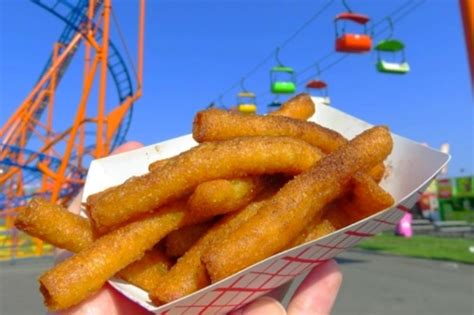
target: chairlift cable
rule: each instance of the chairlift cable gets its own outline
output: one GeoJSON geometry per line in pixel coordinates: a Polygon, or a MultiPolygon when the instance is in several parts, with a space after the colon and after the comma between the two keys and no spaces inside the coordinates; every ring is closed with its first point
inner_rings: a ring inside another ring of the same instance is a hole
{"type": "MultiPolygon", "coordinates": [[[[380,24],[384,22],[387,18],[391,18],[393,26],[395,24],[420,7],[427,0],[421,0],[405,12],[399,16],[393,19],[393,15],[397,15],[398,13],[402,11],[410,5],[414,3],[412,0],[409,0],[379,21],[372,26],[371,29],[380,24]]],[[[296,79],[302,74],[315,67],[317,64],[321,65],[321,61],[328,59],[331,56],[336,54],[336,52],[332,51],[321,58],[317,61],[305,68],[296,75],[296,79]]],[[[320,68],[319,74],[327,71],[351,55],[349,54],[344,54],[336,60],[325,66],[320,68]]],[[[309,76],[304,80],[298,80],[297,86],[300,86],[315,76],[314,72],[311,76],[309,76]]],[[[374,36],[379,36],[390,28],[390,26],[386,26],[374,34],[374,36]]],[[[270,92],[266,91],[258,94],[260,98],[271,94],[270,92]]]]}
{"type": "MultiPolygon", "coordinates": [[[[314,14],[300,27],[292,34],[279,45],[276,47],[284,48],[292,41],[305,29],[315,21],[323,12],[329,8],[329,6],[336,0],[329,0],[314,14]]],[[[250,70],[242,77],[247,78],[251,76],[255,73],[269,61],[273,58],[275,54],[274,48],[269,54],[258,63],[250,70]]],[[[241,80],[237,80],[221,93],[222,95],[226,95],[235,88],[239,86],[241,80]]]]}

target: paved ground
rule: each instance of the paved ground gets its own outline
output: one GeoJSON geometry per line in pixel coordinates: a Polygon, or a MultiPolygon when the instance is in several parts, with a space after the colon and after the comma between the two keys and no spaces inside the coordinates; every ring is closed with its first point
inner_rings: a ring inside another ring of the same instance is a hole
{"type": "Polygon", "coordinates": [[[422,315],[448,314],[455,315],[461,314],[474,315],[474,266],[447,262],[375,254],[370,252],[360,251],[351,251],[339,256],[339,260],[344,277],[343,284],[332,314],[339,315],[356,315],[360,314],[369,315],[375,314],[394,315],[409,315],[413,314],[422,315]]]}
{"type": "Polygon", "coordinates": [[[14,265],[0,261],[0,315],[36,315],[45,314],[45,310],[42,305],[42,299],[39,293],[36,280],[39,274],[51,266],[54,261],[50,258],[42,258],[38,259],[27,259],[19,261],[14,265]]]}
{"type": "MultiPolygon", "coordinates": [[[[333,314],[337,315],[378,314],[395,315],[427,314],[431,315],[442,314],[465,314],[470,315],[474,314],[473,290],[474,280],[474,266],[444,262],[372,254],[368,252],[352,251],[340,256],[340,261],[344,276],[343,285],[333,314]]],[[[0,262],[0,315],[37,315],[45,312],[41,304],[40,296],[37,290],[36,277],[52,264],[50,259],[23,260],[14,266],[0,262]]]]}

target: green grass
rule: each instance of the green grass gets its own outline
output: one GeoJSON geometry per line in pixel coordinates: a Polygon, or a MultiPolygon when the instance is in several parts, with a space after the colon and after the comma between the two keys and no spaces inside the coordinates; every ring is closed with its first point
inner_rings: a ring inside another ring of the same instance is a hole
{"type": "Polygon", "coordinates": [[[469,252],[469,247],[474,245],[474,239],[452,238],[446,238],[420,235],[416,235],[409,239],[387,234],[381,234],[377,236],[359,243],[358,248],[397,255],[452,261],[474,264],[474,253],[469,252]]]}

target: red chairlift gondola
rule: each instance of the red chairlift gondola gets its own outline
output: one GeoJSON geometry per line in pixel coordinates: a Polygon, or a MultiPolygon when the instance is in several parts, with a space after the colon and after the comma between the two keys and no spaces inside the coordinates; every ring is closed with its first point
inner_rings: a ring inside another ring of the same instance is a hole
{"type": "Polygon", "coordinates": [[[310,92],[309,90],[319,91],[320,92],[310,93],[312,95],[313,101],[318,104],[330,105],[331,103],[330,98],[328,94],[327,86],[326,82],[325,82],[321,80],[310,80],[306,85],[306,89],[310,92]]]}
{"type": "Polygon", "coordinates": [[[306,88],[311,89],[323,89],[327,88],[327,83],[321,80],[311,80],[306,84],[306,88]]]}
{"type": "Polygon", "coordinates": [[[306,88],[308,92],[312,95],[313,101],[318,104],[330,105],[330,98],[328,94],[328,92],[327,83],[321,79],[320,80],[320,75],[321,71],[320,70],[319,65],[317,65],[317,74],[316,78],[311,80],[306,84],[306,88]]]}
{"type": "Polygon", "coordinates": [[[372,46],[372,37],[368,34],[367,25],[370,19],[367,15],[360,14],[352,12],[345,2],[344,0],[343,3],[348,12],[344,12],[336,16],[334,21],[335,25],[336,39],[335,47],[336,51],[340,52],[353,53],[361,53],[370,51],[372,46]],[[344,26],[340,35],[338,28],[338,23],[345,23],[350,22],[362,25],[364,29],[363,33],[346,33],[344,26]]]}

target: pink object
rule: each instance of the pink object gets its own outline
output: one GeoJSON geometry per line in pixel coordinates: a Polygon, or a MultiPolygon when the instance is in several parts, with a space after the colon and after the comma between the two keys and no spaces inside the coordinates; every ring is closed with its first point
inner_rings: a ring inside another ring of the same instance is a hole
{"type": "Polygon", "coordinates": [[[408,212],[406,212],[403,216],[399,222],[396,227],[396,234],[407,238],[411,238],[413,236],[412,221],[412,214],[408,212]]]}

